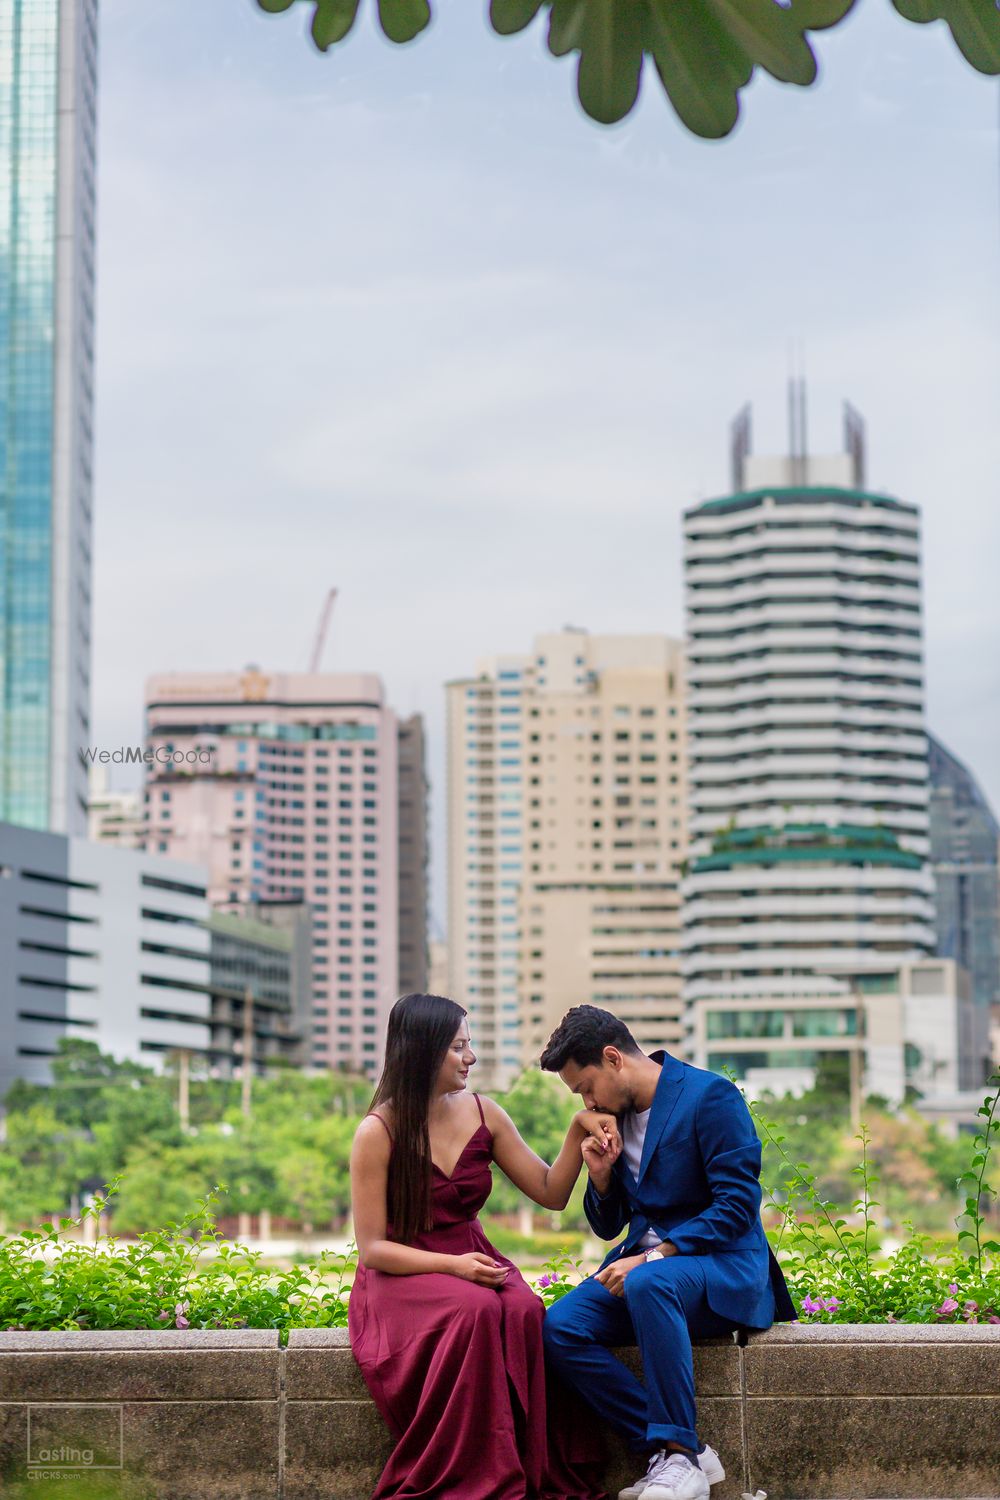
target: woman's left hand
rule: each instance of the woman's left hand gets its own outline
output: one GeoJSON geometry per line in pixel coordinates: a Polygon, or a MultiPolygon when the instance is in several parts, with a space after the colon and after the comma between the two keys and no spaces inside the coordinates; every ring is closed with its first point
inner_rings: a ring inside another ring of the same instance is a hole
{"type": "Polygon", "coordinates": [[[612,1165],[621,1153],[622,1141],[616,1117],[608,1113],[590,1110],[583,1110],[578,1112],[574,1118],[586,1136],[592,1137],[600,1146],[604,1160],[612,1165]]]}

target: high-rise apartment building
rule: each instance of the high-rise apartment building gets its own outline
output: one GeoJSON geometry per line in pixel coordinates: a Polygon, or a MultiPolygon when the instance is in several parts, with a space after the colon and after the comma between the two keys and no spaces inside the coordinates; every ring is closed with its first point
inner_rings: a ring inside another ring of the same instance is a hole
{"type": "Polygon", "coordinates": [[[42,830],[82,835],[87,824],[87,775],[80,753],[89,736],[92,418],[97,0],[0,0],[0,819],[42,830]]]}
{"type": "Polygon", "coordinates": [[[677,1041],[680,1035],[679,882],[685,846],[683,663],[680,644],[661,636],[591,636],[579,629],[536,638],[532,653],[482,662],[476,676],[448,685],[449,827],[449,944],[451,993],[468,1008],[485,1084],[504,1088],[519,1069],[532,1063],[565,1010],[578,1003],[595,1003],[620,1015],[649,1047],[677,1041]]]}
{"type": "Polygon", "coordinates": [[[794,388],[791,457],[759,460],[750,455],[748,417],[739,419],[734,446],[734,494],[699,504],[684,515],[688,636],[688,725],[691,862],[685,884],[685,997],[691,1006],[725,999],[733,1038],[760,1038],[758,1070],[768,1075],[784,1066],[783,1049],[771,1039],[771,1000],[804,1001],[814,1037],[838,1033],[847,1024],[842,982],[828,977],[831,965],[856,970],[866,958],[918,959],[934,948],[932,885],[929,867],[927,746],[924,728],[919,519],[915,506],[864,489],[861,421],[847,408],[845,454],[815,459],[804,452],[804,392],[794,388]],[[829,1014],[812,1002],[826,994],[829,1014]]]}
{"type": "MultiPolygon", "coordinates": [[[[211,904],[238,907],[258,901],[304,900],[312,908],[312,1064],[375,1072],[381,1059],[387,1014],[399,992],[400,846],[399,842],[400,726],[378,678],[370,675],[265,673],[251,667],[243,673],[173,673],[154,677],[147,683],[146,740],[151,757],[146,785],[147,847],[157,852],[206,863],[211,904]]],[[[407,851],[409,919],[426,905],[417,860],[407,851]]],[[[423,801],[414,792],[407,808],[407,828],[418,845],[423,839],[423,801]]],[[[422,739],[407,720],[409,785],[423,784],[415,764],[422,739]]]]}
{"type": "Polygon", "coordinates": [[[398,748],[398,837],[399,857],[398,880],[399,904],[398,927],[398,986],[400,994],[427,991],[429,964],[428,933],[428,784],[426,770],[426,743],[422,716],[415,714],[399,721],[398,748]]]}

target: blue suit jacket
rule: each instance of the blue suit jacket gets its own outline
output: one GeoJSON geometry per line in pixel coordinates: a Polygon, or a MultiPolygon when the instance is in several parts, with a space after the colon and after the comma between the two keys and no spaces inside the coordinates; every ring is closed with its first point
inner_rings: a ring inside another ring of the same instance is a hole
{"type": "Polygon", "coordinates": [[[706,1297],[713,1310],[728,1320],[753,1328],[766,1328],[774,1321],[797,1317],[782,1273],[768,1245],[760,1219],[760,1185],[761,1147],[742,1093],[726,1078],[689,1065],[661,1051],[650,1054],[661,1067],[636,1180],[622,1154],[613,1166],[610,1190],[602,1199],[590,1183],[583,1203],[589,1223],[598,1236],[609,1241],[628,1228],[625,1240],[610,1252],[603,1264],[636,1252],[639,1242],[650,1228],[675,1245],[679,1254],[706,1257],[706,1297]]]}

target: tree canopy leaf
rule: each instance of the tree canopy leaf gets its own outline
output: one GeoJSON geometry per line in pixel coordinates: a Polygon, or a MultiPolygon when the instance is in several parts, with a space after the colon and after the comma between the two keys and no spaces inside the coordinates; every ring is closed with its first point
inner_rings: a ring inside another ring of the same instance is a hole
{"type": "MultiPolygon", "coordinates": [[[[578,52],[577,88],[581,106],[592,119],[607,125],[626,117],[638,97],[644,60],[647,53],[677,114],[692,133],[709,139],[728,135],[738,119],[741,92],[758,66],[782,82],[806,88],[816,80],[817,64],[808,33],[835,26],[848,14],[856,0],[489,0],[490,21],[497,35],[508,36],[522,31],[548,10],[548,50],[556,57],[578,52]]],[[[903,18],[921,25],[943,20],[968,63],[986,75],[1000,74],[1000,10],[995,0],[892,0],[903,18]]],[[[382,31],[394,43],[410,42],[431,22],[431,0],[375,0],[382,31]]],[[[314,6],[311,32],[316,46],[324,51],[345,38],[354,25],[360,0],[304,0],[314,6]]],[[[272,14],[289,10],[297,0],[256,0],[261,9],[272,14]]]]}

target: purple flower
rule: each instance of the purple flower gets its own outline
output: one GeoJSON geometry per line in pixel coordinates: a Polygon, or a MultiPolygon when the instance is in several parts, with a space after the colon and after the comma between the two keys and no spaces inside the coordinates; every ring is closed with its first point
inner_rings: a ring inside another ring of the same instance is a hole
{"type": "Polygon", "coordinates": [[[958,1310],[959,1303],[953,1298],[948,1296],[935,1311],[938,1316],[944,1316],[952,1314],[958,1310]]]}
{"type": "Polygon", "coordinates": [[[957,1295],[959,1289],[957,1283],[953,1282],[948,1285],[948,1294],[953,1297],[957,1295]]]}
{"type": "Polygon", "coordinates": [[[552,1274],[546,1274],[539,1278],[537,1285],[539,1289],[547,1288],[556,1284],[560,1279],[560,1273],[554,1273],[552,1274]]]}
{"type": "Polygon", "coordinates": [[[165,1310],[158,1315],[160,1321],[164,1321],[170,1318],[171,1314],[165,1310]]]}
{"type": "Polygon", "coordinates": [[[824,1305],[822,1300],[813,1299],[811,1295],[807,1295],[803,1300],[802,1305],[802,1312],[810,1315],[824,1310],[824,1305]]]}
{"type": "Polygon", "coordinates": [[[887,1315],[886,1320],[887,1324],[896,1324],[898,1320],[893,1312],[889,1311],[887,1315]]]}
{"type": "Polygon", "coordinates": [[[990,1314],[987,1321],[991,1324],[1000,1324],[1000,1316],[994,1314],[990,1314]]]}
{"type": "Polygon", "coordinates": [[[823,1305],[825,1311],[832,1313],[836,1311],[840,1305],[839,1299],[834,1296],[826,1299],[823,1305]]]}
{"type": "Polygon", "coordinates": [[[179,1330],[190,1326],[189,1321],[184,1315],[189,1309],[189,1301],[176,1304],[175,1307],[176,1320],[175,1325],[179,1330]]]}

